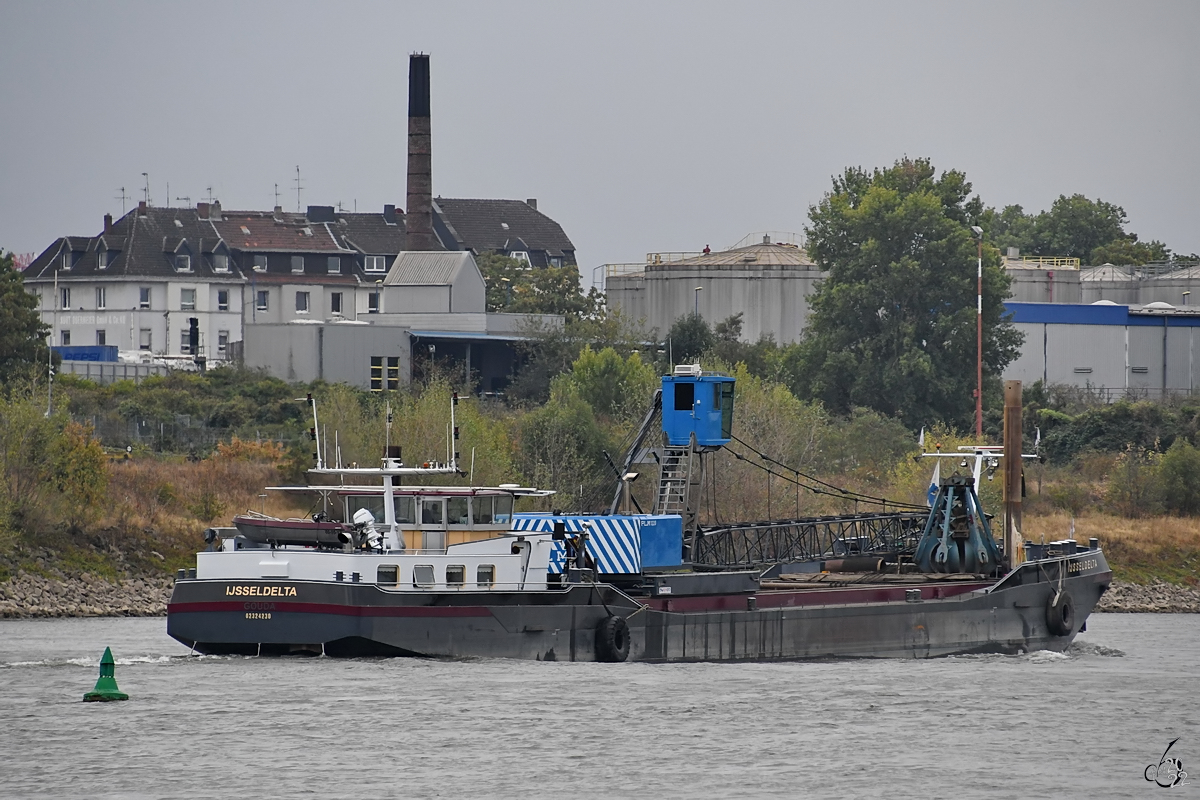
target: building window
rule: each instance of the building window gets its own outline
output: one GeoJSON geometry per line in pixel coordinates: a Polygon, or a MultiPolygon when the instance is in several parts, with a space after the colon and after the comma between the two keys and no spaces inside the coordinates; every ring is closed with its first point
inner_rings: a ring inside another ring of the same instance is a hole
{"type": "Polygon", "coordinates": [[[143,351],[150,351],[152,348],[152,334],[151,329],[140,329],[139,349],[143,351]]]}
{"type": "Polygon", "coordinates": [[[139,287],[139,305],[140,309],[147,310],[151,308],[151,293],[149,287],[139,287]]]}
{"type": "Polygon", "coordinates": [[[108,265],[108,252],[104,249],[99,249],[97,252],[97,263],[98,269],[106,269],[108,265]]]}
{"type": "Polygon", "coordinates": [[[65,330],[65,329],[60,332],[60,340],[61,346],[70,346],[71,342],[71,334],[70,330],[65,330]]]}
{"type": "Polygon", "coordinates": [[[187,354],[191,353],[190,340],[190,332],[187,328],[181,329],[181,337],[180,350],[181,354],[187,354]]]}
{"type": "Polygon", "coordinates": [[[342,292],[331,293],[331,314],[338,315],[342,314],[342,292]]]}
{"type": "Polygon", "coordinates": [[[295,304],[297,314],[298,313],[309,313],[309,292],[305,291],[296,291],[295,304]]]}
{"type": "Polygon", "coordinates": [[[194,311],[196,306],[196,290],[193,288],[183,288],[181,292],[180,308],[184,311],[194,311]]]}
{"type": "Polygon", "coordinates": [[[448,565],[446,568],[446,582],[448,586],[456,586],[461,587],[465,582],[465,565],[448,565]]]}
{"type": "Polygon", "coordinates": [[[96,309],[101,310],[106,309],[106,287],[96,287],[96,309]]]}
{"type": "Polygon", "coordinates": [[[253,258],[253,270],[259,272],[267,272],[267,255],[255,255],[253,258]]]}
{"type": "Polygon", "coordinates": [[[71,291],[69,287],[60,288],[60,309],[69,309],[71,305],[71,291]]]}
{"type": "Polygon", "coordinates": [[[528,251],[513,251],[509,253],[509,257],[522,262],[527,266],[530,264],[530,259],[528,251]]]}
{"type": "Polygon", "coordinates": [[[561,268],[563,265],[563,261],[562,257],[555,256],[549,258],[549,263],[552,268],[561,268]]]}
{"type": "Polygon", "coordinates": [[[218,333],[218,353],[227,353],[229,337],[229,332],[226,330],[220,330],[218,333]]]}
{"type": "Polygon", "coordinates": [[[67,252],[63,254],[62,261],[62,270],[67,271],[71,270],[72,264],[72,257],[71,253],[67,252]]]}
{"type": "Polygon", "coordinates": [[[365,272],[386,272],[386,256],[365,256],[365,272]]]}
{"type": "Polygon", "coordinates": [[[106,331],[102,329],[98,329],[96,332],[96,346],[106,346],[106,331]]]}
{"type": "Polygon", "coordinates": [[[291,256],[291,272],[297,274],[304,272],[304,256],[291,256]]]}
{"type": "Polygon", "coordinates": [[[341,258],[336,256],[328,257],[327,262],[327,272],[331,274],[339,274],[341,271],[341,258]]]}
{"type": "Polygon", "coordinates": [[[477,585],[482,588],[490,588],[494,585],[495,579],[495,566],[490,564],[482,564],[477,567],[477,585]]]}
{"type": "Polygon", "coordinates": [[[220,273],[225,273],[229,272],[229,256],[226,254],[214,254],[213,259],[214,271],[220,273]]]}
{"type": "Polygon", "coordinates": [[[217,294],[218,306],[218,311],[229,311],[229,290],[218,290],[217,294]]]}
{"type": "Polygon", "coordinates": [[[267,311],[269,307],[269,290],[261,290],[257,292],[256,299],[256,310],[267,311]]]}
{"type": "Polygon", "coordinates": [[[389,390],[397,390],[400,388],[399,379],[399,357],[387,357],[386,388],[389,390]]]}
{"type": "Polygon", "coordinates": [[[174,258],[174,263],[176,271],[183,272],[191,272],[191,262],[190,255],[184,254],[176,254],[174,258]]]}
{"type": "Polygon", "coordinates": [[[370,391],[381,391],[383,384],[383,358],[378,356],[374,356],[370,358],[370,391]]]}
{"type": "Polygon", "coordinates": [[[368,313],[379,313],[380,307],[380,294],[378,289],[374,289],[368,296],[368,313]]]}

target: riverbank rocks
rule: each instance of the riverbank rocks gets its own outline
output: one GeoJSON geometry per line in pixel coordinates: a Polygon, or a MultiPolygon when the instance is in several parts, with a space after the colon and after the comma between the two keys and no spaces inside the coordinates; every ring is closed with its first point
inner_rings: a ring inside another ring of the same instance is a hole
{"type": "Polygon", "coordinates": [[[146,576],[126,578],[113,582],[85,573],[81,576],[57,579],[21,572],[10,580],[0,584],[0,618],[92,617],[113,616],[164,616],[173,585],[172,578],[165,576],[146,576]]]}
{"type": "Polygon", "coordinates": [[[1101,599],[1096,610],[1102,612],[1147,613],[1200,613],[1200,589],[1167,583],[1157,579],[1149,585],[1142,585],[1114,581],[1101,599]]]}

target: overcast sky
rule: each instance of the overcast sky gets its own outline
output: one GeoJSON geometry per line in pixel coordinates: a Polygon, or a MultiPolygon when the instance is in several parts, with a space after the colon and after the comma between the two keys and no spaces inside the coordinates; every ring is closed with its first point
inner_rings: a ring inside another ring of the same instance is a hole
{"type": "Polygon", "coordinates": [[[903,155],[929,156],[939,169],[962,169],[988,205],[1046,209],[1059,194],[1080,193],[1124,206],[1131,230],[1183,252],[1200,252],[1200,2],[655,3],[327,2],[0,2],[0,106],[5,118],[0,174],[0,246],[20,253],[43,250],[59,235],[96,235],[105,212],[121,214],[121,186],[136,205],[147,171],[154,205],[206,199],[209,190],[226,208],[270,209],[278,183],[284,208],[296,208],[295,166],[301,166],[302,204],[338,204],[361,211],[405,204],[407,54],[431,53],[434,193],[448,197],[534,199],[574,240],[586,285],[597,264],[643,260],[645,252],[729,247],[753,231],[802,231],[808,212],[847,165],[887,166],[903,155]]]}

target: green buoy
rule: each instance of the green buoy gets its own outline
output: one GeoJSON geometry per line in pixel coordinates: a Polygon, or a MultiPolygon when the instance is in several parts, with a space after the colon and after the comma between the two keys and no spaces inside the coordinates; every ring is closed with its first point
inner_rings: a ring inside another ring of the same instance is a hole
{"type": "Polygon", "coordinates": [[[128,695],[120,691],[115,680],[115,664],[110,648],[107,647],[100,663],[100,674],[94,689],[84,696],[84,702],[128,700],[128,695]]]}

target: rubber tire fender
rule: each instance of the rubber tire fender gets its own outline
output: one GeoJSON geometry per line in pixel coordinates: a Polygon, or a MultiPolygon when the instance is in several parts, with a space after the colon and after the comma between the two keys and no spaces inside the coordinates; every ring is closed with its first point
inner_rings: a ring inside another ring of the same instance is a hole
{"type": "Polygon", "coordinates": [[[1049,630],[1055,635],[1064,636],[1071,634],[1074,630],[1075,614],[1074,603],[1070,594],[1066,592],[1061,592],[1051,596],[1047,604],[1046,613],[1046,618],[1049,630]]]}
{"type": "Polygon", "coordinates": [[[596,655],[598,662],[621,663],[627,660],[630,648],[630,641],[628,625],[623,617],[611,615],[603,620],[596,628],[596,655]]]}

